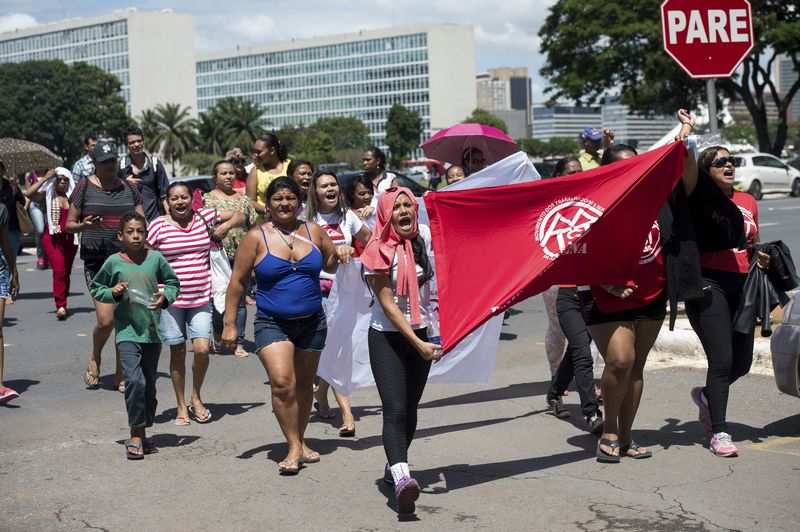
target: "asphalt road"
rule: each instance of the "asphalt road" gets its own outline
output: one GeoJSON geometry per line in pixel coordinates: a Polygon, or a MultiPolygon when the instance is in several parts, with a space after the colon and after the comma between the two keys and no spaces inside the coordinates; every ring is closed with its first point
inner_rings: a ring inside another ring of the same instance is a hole
{"type": "MultiPolygon", "coordinates": [[[[306,466],[297,477],[278,477],[277,463],[286,453],[282,435],[271,411],[265,373],[256,357],[213,356],[202,396],[215,418],[207,425],[174,426],[175,402],[168,376],[168,350],[164,350],[160,365],[158,418],[151,434],[161,451],[139,462],[127,462],[121,442],[127,434],[123,396],[113,390],[113,350],[107,347],[101,373],[105,390],[86,391],[82,381],[94,318],[77,263],[73,276],[72,316],[65,322],[56,322],[50,292],[50,272],[35,271],[33,256],[20,259],[23,297],[6,311],[6,382],[22,394],[0,412],[0,530],[244,530],[311,529],[350,530],[429,529],[592,530],[796,530],[800,517],[800,399],[779,394],[771,377],[749,375],[734,385],[729,407],[729,422],[742,456],[732,459],[715,458],[703,445],[706,439],[688,392],[705,377],[703,371],[677,368],[647,370],[644,396],[635,427],[635,438],[655,452],[651,460],[624,460],[618,465],[599,465],[594,458],[596,438],[584,432],[576,392],[564,399],[573,417],[563,422],[550,416],[543,401],[549,376],[542,343],[545,321],[539,296],[517,306],[504,327],[496,366],[490,385],[430,385],[424,394],[415,441],[410,452],[411,470],[424,489],[411,522],[400,522],[393,509],[393,494],[380,483],[385,458],[380,437],[380,403],[375,388],[358,389],[352,398],[357,419],[357,438],[338,438],[338,418],[329,422],[313,417],[307,433],[309,445],[322,453],[322,462],[306,466]]],[[[779,198],[760,201],[763,240],[781,238],[798,250],[797,233],[800,200],[779,198]]]]}

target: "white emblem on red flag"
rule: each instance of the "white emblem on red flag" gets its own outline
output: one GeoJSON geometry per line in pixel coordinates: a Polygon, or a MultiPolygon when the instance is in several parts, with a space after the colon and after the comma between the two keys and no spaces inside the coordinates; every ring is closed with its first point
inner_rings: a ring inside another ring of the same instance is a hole
{"type": "Polygon", "coordinates": [[[538,218],[535,228],[535,239],[543,249],[545,258],[552,260],[565,253],[586,253],[585,246],[572,246],[591,226],[602,215],[604,208],[591,200],[580,197],[568,197],[559,200],[547,206],[538,218]]]}

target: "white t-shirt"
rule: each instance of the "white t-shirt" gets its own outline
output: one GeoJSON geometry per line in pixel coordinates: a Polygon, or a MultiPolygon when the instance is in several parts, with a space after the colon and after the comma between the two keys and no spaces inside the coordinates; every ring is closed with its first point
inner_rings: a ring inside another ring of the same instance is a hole
{"type": "Polygon", "coordinates": [[[391,188],[393,180],[397,177],[394,173],[386,171],[384,174],[384,178],[379,182],[375,188],[375,193],[372,199],[370,204],[373,208],[377,207],[378,200],[381,194],[382,194],[389,188],[391,188]]]}
{"type": "MultiPolygon", "coordinates": [[[[370,327],[379,331],[398,331],[384,312],[383,308],[374,294],[370,327]]],[[[397,254],[392,260],[391,279],[392,289],[395,294],[394,299],[399,309],[407,321],[411,323],[411,319],[408,296],[396,296],[397,280],[397,254]]],[[[430,305],[430,288],[427,281],[423,286],[419,287],[420,324],[411,324],[415,330],[426,328],[428,324],[428,309],[430,305]]],[[[431,234],[428,225],[419,224],[419,236],[423,239],[426,254],[431,255],[431,234]]],[[[416,268],[417,279],[421,278],[423,274],[422,268],[417,263],[416,268]]],[[[365,267],[365,275],[376,275],[372,271],[365,267]]]]}
{"type": "MultiPolygon", "coordinates": [[[[335,246],[345,245],[352,246],[352,242],[353,236],[361,230],[363,223],[353,212],[348,210],[345,214],[344,219],[337,213],[323,214],[318,212],[313,221],[323,228],[330,238],[335,246]]],[[[335,279],[335,275],[322,271],[319,277],[327,279],[335,279]]]]}

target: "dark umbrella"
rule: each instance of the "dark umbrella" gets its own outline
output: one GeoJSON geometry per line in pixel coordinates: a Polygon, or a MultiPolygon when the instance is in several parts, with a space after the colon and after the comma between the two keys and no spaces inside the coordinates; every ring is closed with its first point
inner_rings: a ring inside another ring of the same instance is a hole
{"type": "Polygon", "coordinates": [[[63,160],[47,148],[39,144],[23,140],[11,138],[2,138],[0,141],[0,160],[4,163],[8,176],[14,176],[38,168],[53,168],[63,165],[63,160]]]}

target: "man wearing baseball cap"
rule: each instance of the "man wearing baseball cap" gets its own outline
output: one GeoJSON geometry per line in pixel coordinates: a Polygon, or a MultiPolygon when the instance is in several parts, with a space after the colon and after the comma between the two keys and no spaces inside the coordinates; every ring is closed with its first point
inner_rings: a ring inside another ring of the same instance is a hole
{"type": "Polygon", "coordinates": [[[600,128],[594,127],[587,127],[582,132],[580,137],[584,150],[578,158],[583,171],[589,170],[600,166],[600,157],[599,152],[601,145],[601,141],[603,137],[603,133],[600,128]]]}

